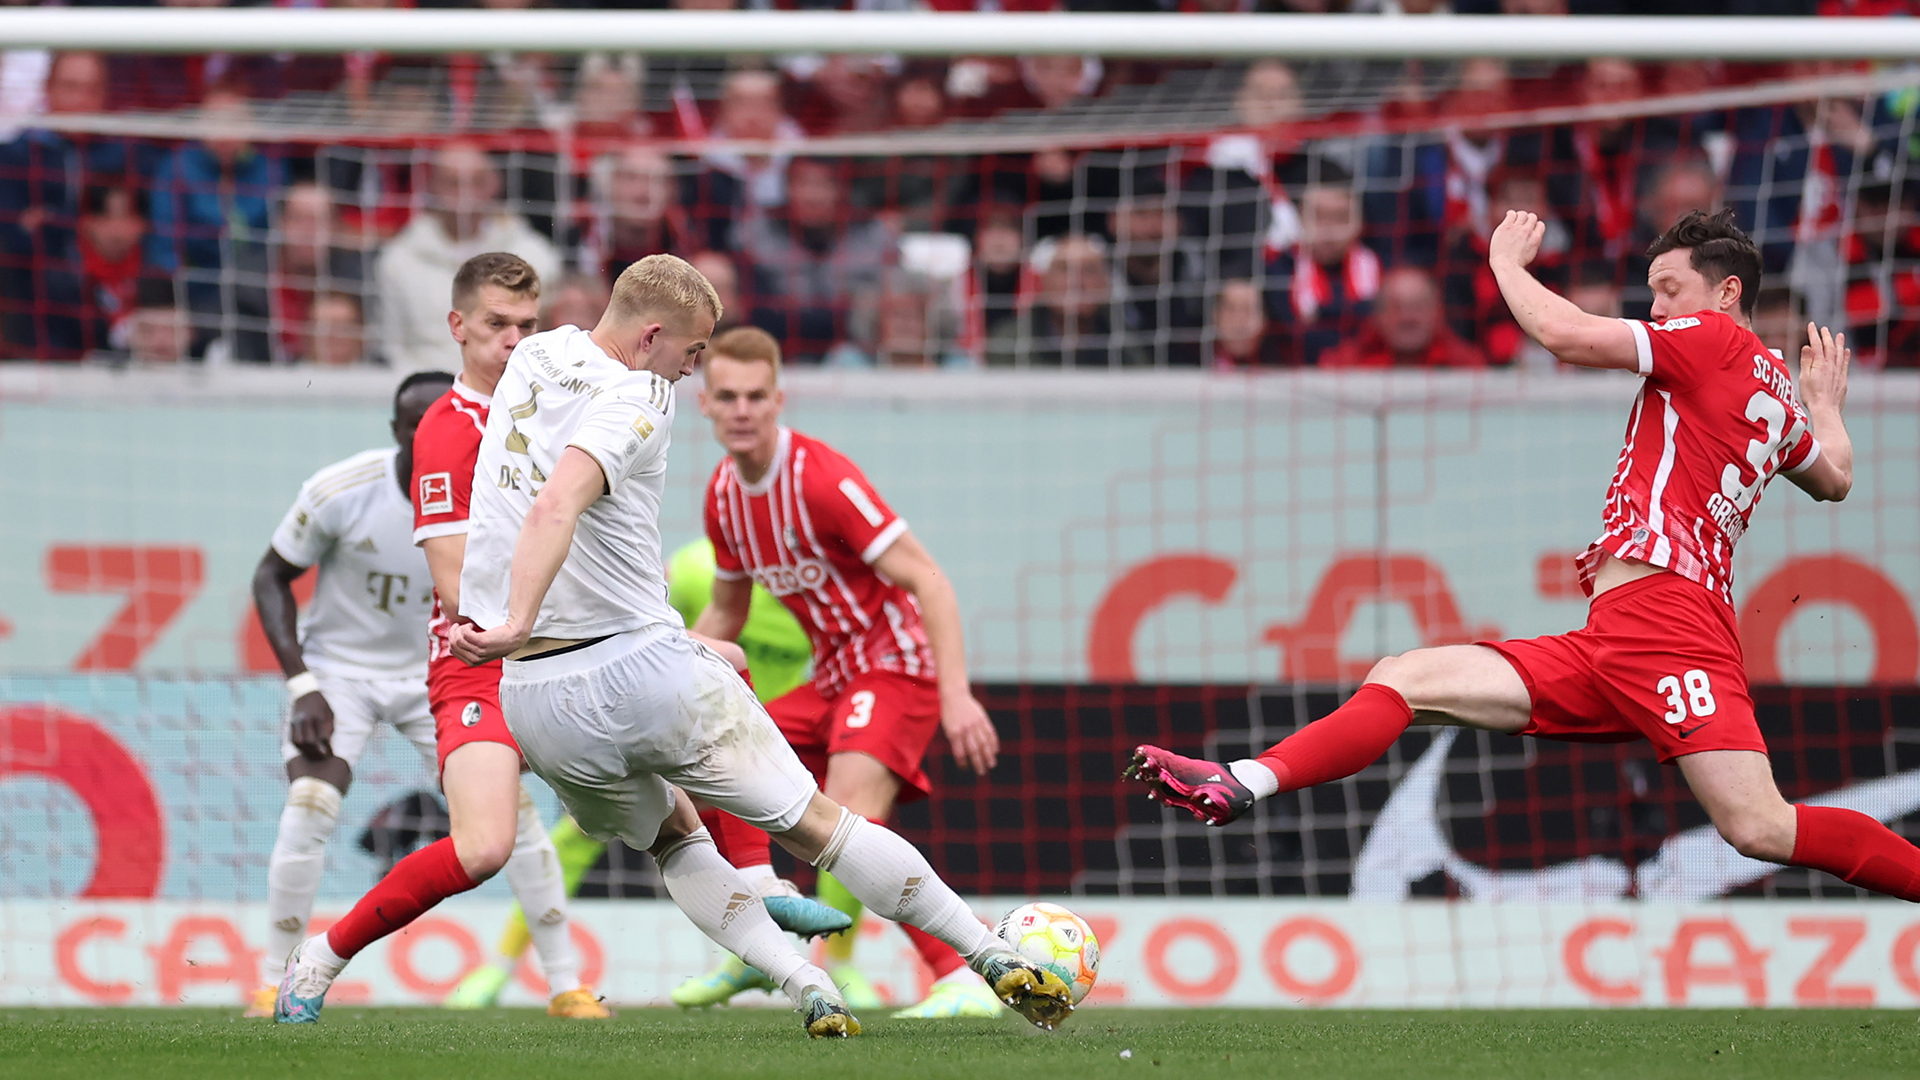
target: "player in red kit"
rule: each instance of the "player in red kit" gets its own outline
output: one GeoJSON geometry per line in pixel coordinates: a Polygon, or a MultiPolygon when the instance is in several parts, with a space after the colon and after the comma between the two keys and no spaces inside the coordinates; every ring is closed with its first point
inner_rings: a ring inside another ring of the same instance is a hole
{"type": "MultiPolygon", "coordinates": [[[[781,426],[780,347],[769,334],[744,326],[717,336],[708,350],[702,408],[729,454],[708,483],[704,522],[717,559],[712,601],[695,623],[696,632],[730,642],[741,632],[755,581],[781,600],[802,624],[813,644],[813,679],[768,704],[768,712],[829,797],[875,822],[885,822],[897,803],[926,797],[932,785],[921,764],[935,732],[943,729],[960,763],[982,775],[993,767],[999,748],[997,733],[969,688],[957,601],[938,565],[850,460],[820,441],[781,426]]],[[[898,1017],[997,1015],[1000,1003],[951,948],[902,924],[936,979],[930,996],[898,1017]]],[[[767,835],[723,815],[709,814],[709,824],[726,856],[763,892],[781,887],[771,870],[767,835]]],[[[673,1000],[684,1005],[712,1005],[758,983],[757,973],[733,961],[676,989],[673,1000]]],[[[874,992],[851,962],[852,930],[828,941],[828,970],[852,1005],[878,1005],[874,992]]],[[[859,904],[829,875],[822,874],[820,899],[857,916],[859,904]]]]}
{"type": "MultiPolygon", "coordinates": [[[[602,1020],[612,1015],[578,979],[578,960],[567,923],[566,887],[558,856],[520,779],[521,756],[499,707],[500,663],[470,667],[451,655],[447,642],[450,610],[457,611],[459,575],[464,555],[468,497],[491,394],[515,345],[537,328],[539,281],[531,265],[509,253],[487,253],[468,260],[454,276],[449,326],[462,351],[463,369],[451,388],[423,415],[413,443],[414,542],[423,548],[436,593],[429,623],[428,702],[434,720],[441,784],[447,799],[451,835],[405,857],[326,933],[308,939],[295,951],[324,968],[337,969],[368,944],[400,929],[446,897],[469,890],[503,869],[524,911],[549,984],[551,1015],[602,1020]]],[[[317,1020],[321,1000],[295,986],[295,965],[290,963],[274,1012],[281,1023],[317,1020]]]]}
{"type": "Polygon", "coordinates": [[[1634,371],[1644,379],[1604,508],[1604,530],[1579,559],[1580,581],[1593,600],[1585,628],[1551,637],[1424,649],[1380,661],[1348,703],[1256,757],[1226,764],[1188,759],[1151,746],[1138,747],[1127,775],[1149,785],[1149,795],[1218,826],[1239,817],[1259,798],[1348,776],[1369,765],[1414,721],[1577,741],[1651,741],[1661,762],[1676,764],[1724,840],[1750,858],[1823,870],[1856,886],[1920,901],[1920,850],[1868,815],[1843,808],[1788,804],[1778,791],[1754,715],[1732,608],[1731,557],[1770,478],[1781,473],[1819,501],[1843,500],[1852,485],[1852,447],[1842,420],[1849,355],[1844,338],[1812,325],[1801,353],[1798,394],[1785,366],[1751,330],[1762,262],[1753,243],[1725,212],[1688,214],[1649,247],[1653,323],[1590,316],[1544,287],[1526,270],[1546,230],[1534,215],[1511,211],[1493,235],[1488,261],[1520,327],[1565,363],[1634,371]]]}

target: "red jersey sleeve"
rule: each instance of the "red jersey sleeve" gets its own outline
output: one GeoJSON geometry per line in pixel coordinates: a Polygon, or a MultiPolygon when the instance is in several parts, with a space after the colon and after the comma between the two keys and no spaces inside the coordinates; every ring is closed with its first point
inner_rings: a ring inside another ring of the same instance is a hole
{"type": "Polygon", "coordinates": [[[890,508],[850,460],[816,442],[806,450],[810,459],[805,466],[804,496],[811,523],[823,542],[835,537],[867,564],[873,564],[907,529],[907,523],[890,508]]]}
{"type": "Polygon", "coordinates": [[[703,514],[705,532],[714,551],[716,579],[732,581],[743,580],[749,576],[734,544],[731,532],[722,526],[720,500],[722,491],[732,486],[724,479],[728,465],[723,461],[708,484],[703,514]]]}
{"type": "Polygon", "coordinates": [[[454,396],[451,391],[425,414],[415,434],[413,475],[411,487],[415,518],[414,541],[416,545],[435,537],[468,532],[469,499],[482,431],[474,416],[449,402],[454,396]]]}
{"type": "Polygon", "coordinates": [[[1704,311],[1656,323],[1625,319],[1635,338],[1639,374],[1664,389],[1676,391],[1691,389],[1714,371],[1724,368],[1733,354],[1733,337],[1740,329],[1731,318],[1719,313],[1704,311]]]}

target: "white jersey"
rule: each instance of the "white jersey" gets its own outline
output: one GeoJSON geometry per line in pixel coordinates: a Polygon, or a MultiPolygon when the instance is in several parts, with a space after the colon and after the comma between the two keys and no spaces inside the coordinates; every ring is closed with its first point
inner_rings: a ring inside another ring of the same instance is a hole
{"type": "Polygon", "coordinates": [[[303,484],[298,497],[273,535],[272,548],[286,561],[299,567],[318,566],[318,582],[311,602],[299,623],[303,658],[312,670],[346,678],[425,678],[428,651],[427,624],[434,591],[424,555],[413,543],[413,508],[394,471],[398,448],[366,451],[319,471],[303,484]]]}
{"type": "Polygon", "coordinates": [[[597,460],[608,488],[579,518],[567,557],[541,605],[532,634],[536,637],[582,640],[663,624],[685,627],[668,600],[658,523],[675,400],[671,382],[649,372],[634,371],[603,353],[585,330],[568,326],[530,336],[518,344],[496,389],[476,462],[469,513],[469,531],[461,581],[461,613],[485,629],[499,626],[507,619],[512,557],[521,527],[538,493],[566,448],[576,446],[597,460]]]}

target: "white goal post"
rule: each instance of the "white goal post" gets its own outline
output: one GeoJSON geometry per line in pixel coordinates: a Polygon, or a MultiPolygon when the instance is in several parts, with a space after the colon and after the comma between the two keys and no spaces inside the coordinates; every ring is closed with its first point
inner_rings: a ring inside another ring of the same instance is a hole
{"type": "Polygon", "coordinates": [[[1920,19],[1387,16],[991,14],[872,12],[483,11],[467,10],[64,8],[0,8],[0,48],[54,48],[141,52],[524,51],[558,53],[625,51],[664,54],[889,53],[908,55],[1018,55],[1082,53],[1119,57],[1458,59],[1627,57],[1646,60],[1709,58],[1732,60],[1851,59],[1910,60],[1920,56],[1920,19]]]}

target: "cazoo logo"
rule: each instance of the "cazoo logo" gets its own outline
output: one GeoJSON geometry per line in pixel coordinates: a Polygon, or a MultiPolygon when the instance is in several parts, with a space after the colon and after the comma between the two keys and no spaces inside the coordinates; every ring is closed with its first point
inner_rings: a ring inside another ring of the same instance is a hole
{"type": "Polygon", "coordinates": [[[805,559],[793,565],[779,565],[760,567],[752,573],[756,581],[776,597],[784,597],[820,587],[826,582],[830,574],[829,566],[823,560],[805,559]]]}

